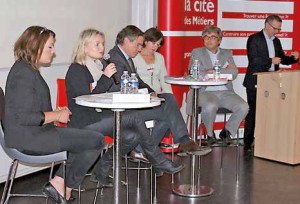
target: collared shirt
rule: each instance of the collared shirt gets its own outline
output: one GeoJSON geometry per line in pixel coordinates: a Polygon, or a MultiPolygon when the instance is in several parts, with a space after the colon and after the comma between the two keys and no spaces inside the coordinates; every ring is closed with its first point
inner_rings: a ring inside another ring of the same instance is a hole
{"type": "Polygon", "coordinates": [[[125,57],[128,62],[130,66],[130,70],[128,70],[129,72],[129,74],[134,73],[136,73],[136,68],[135,70],[134,64],[132,58],[129,57],[122,49],[119,45],[117,45],[125,57]]]}
{"type": "MultiPolygon", "coordinates": [[[[269,58],[271,58],[275,57],[275,50],[273,41],[275,37],[273,35],[271,38],[264,32],[266,31],[263,31],[267,44],[269,54],[269,58]]],[[[271,64],[271,68],[270,66],[269,71],[275,71],[275,65],[273,64],[271,64]]]]}
{"type": "MultiPolygon", "coordinates": [[[[219,85],[221,86],[207,86],[205,90],[206,91],[224,91],[229,89],[224,85],[219,85]]],[[[212,63],[212,65],[214,65],[216,60],[218,60],[218,55],[220,52],[219,47],[216,53],[214,53],[212,52],[207,49],[206,49],[208,53],[212,63]]]]}
{"type": "Polygon", "coordinates": [[[126,60],[129,60],[129,56],[125,53],[119,45],[117,45],[119,49],[120,49],[124,56],[125,56],[126,60]]]}

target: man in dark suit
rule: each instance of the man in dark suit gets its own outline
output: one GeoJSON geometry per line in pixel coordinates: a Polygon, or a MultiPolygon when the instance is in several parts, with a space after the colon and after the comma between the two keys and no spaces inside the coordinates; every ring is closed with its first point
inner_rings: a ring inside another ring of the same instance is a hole
{"type": "Polygon", "coordinates": [[[275,15],[271,15],[266,18],[265,22],[265,26],[263,30],[250,36],[247,42],[247,54],[249,62],[247,70],[243,84],[246,87],[247,99],[249,106],[249,110],[248,114],[245,119],[244,146],[244,150],[248,153],[252,153],[251,146],[254,140],[255,119],[256,105],[256,90],[255,86],[257,83],[257,76],[252,74],[259,72],[279,71],[279,64],[289,65],[298,61],[299,53],[295,51],[291,52],[291,56],[286,56],[282,48],[280,40],[274,36],[281,31],[282,20],[279,16],[275,15]]]}
{"type": "MultiPolygon", "coordinates": [[[[179,143],[179,152],[185,153],[187,152],[199,155],[203,155],[209,153],[211,150],[211,148],[200,148],[188,135],[188,130],[176,103],[175,99],[173,95],[168,93],[160,94],[158,96],[165,99],[161,106],[151,109],[138,110],[140,117],[145,121],[150,120],[154,120],[166,123],[168,127],[171,131],[174,139],[174,143],[179,143]]],[[[143,46],[143,33],[140,29],[133,25],[129,25],[122,29],[118,34],[116,40],[116,44],[113,49],[109,51],[110,56],[110,60],[116,65],[117,71],[116,75],[119,79],[124,71],[128,71],[129,74],[136,73],[136,69],[132,60],[141,50],[143,46]]],[[[147,88],[149,93],[153,96],[157,96],[154,90],[147,84],[138,76],[139,88],[147,88]]],[[[110,91],[120,91],[120,84],[115,84],[111,86],[110,91]]],[[[165,132],[161,130],[161,131],[156,127],[154,127],[154,131],[159,132],[163,136],[165,132]]]]}

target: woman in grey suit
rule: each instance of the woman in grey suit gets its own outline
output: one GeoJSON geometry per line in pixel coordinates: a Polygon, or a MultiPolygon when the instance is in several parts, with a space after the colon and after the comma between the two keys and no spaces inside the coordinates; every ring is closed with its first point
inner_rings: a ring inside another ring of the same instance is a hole
{"type": "Polygon", "coordinates": [[[49,89],[39,71],[40,67],[46,65],[50,65],[54,55],[55,32],[39,26],[31,26],[25,30],[16,42],[14,46],[14,53],[16,60],[9,73],[6,84],[5,111],[4,121],[5,141],[8,147],[15,148],[27,154],[38,155],[48,154],[63,151],[68,151],[68,159],[66,163],[66,181],[63,180],[61,168],[57,173],[55,177],[43,187],[43,193],[52,198],[58,203],[66,203],[71,195],[71,190],[78,187],[84,179],[85,174],[98,157],[104,144],[103,135],[99,132],[71,128],[55,127],[54,122],[68,123],[71,112],[67,107],[53,111],[51,105],[49,89]],[[63,197],[64,193],[64,182],[66,182],[66,198],[63,197]]]}

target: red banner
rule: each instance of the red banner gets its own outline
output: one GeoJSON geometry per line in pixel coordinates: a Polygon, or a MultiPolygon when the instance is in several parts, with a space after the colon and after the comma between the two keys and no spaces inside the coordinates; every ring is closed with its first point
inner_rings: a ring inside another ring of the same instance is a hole
{"type": "MultiPolygon", "coordinates": [[[[300,40],[298,36],[300,29],[298,25],[300,25],[300,1],[292,0],[265,0],[263,1],[255,0],[165,0],[158,0],[158,28],[163,31],[165,38],[165,42],[160,51],[165,57],[168,74],[174,76],[181,76],[187,73],[188,65],[192,49],[203,46],[203,42],[201,36],[204,27],[210,25],[215,25],[221,28],[223,36],[221,47],[233,50],[233,54],[240,73],[245,73],[248,62],[246,48],[246,41],[250,35],[263,29],[265,18],[271,14],[277,14],[283,19],[282,32],[277,35],[281,40],[284,51],[288,54],[293,50],[300,51],[300,40]]],[[[172,86],[179,106],[181,106],[183,94],[189,88],[181,86],[172,86]]],[[[299,63],[290,68],[299,68],[299,63]]]]}

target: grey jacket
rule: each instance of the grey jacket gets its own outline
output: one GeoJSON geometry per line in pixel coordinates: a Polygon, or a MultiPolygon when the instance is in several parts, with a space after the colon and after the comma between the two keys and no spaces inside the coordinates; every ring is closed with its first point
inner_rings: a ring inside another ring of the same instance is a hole
{"type": "MultiPolygon", "coordinates": [[[[232,74],[232,80],[235,80],[238,74],[238,71],[234,61],[233,58],[231,50],[219,48],[220,50],[219,54],[218,54],[217,58],[222,68],[226,63],[227,62],[229,64],[234,65],[234,68],[221,69],[221,74],[232,74]]],[[[206,71],[213,68],[213,64],[212,63],[208,52],[206,48],[204,47],[200,47],[202,48],[196,48],[192,50],[191,56],[192,56],[190,60],[189,67],[190,68],[193,62],[193,60],[198,59],[199,61],[200,66],[200,70],[204,70],[206,71]]],[[[192,97],[193,97],[192,90],[189,90],[187,98],[187,109],[186,111],[188,115],[191,115],[192,97]]],[[[230,91],[234,91],[232,81],[228,81],[226,85],[227,89],[230,91]]],[[[205,91],[205,90],[207,86],[202,86],[199,90],[200,93],[205,91]]]]}
{"type": "Polygon", "coordinates": [[[5,104],[4,127],[6,145],[9,147],[15,148],[21,151],[25,150],[29,151],[48,152],[55,152],[60,151],[60,142],[59,135],[53,123],[49,123],[45,125],[42,125],[42,112],[52,111],[49,88],[39,72],[33,68],[30,64],[24,61],[16,61],[9,73],[6,84],[5,99],[5,104]]]}
{"type": "MultiPolygon", "coordinates": [[[[200,66],[200,70],[205,70],[212,69],[213,65],[209,56],[207,49],[204,47],[200,48],[197,48],[192,50],[191,56],[192,56],[190,60],[189,67],[189,69],[193,62],[193,60],[198,59],[199,61],[200,66]]],[[[234,68],[226,69],[221,69],[221,74],[232,74],[233,81],[237,76],[238,75],[238,71],[234,61],[233,58],[231,50],[227,49],[224,49],[220,48],[220,51],[217,57],[222,68],[226,63],[226,62],[235,66],[234,68]]],[[[233,91],[233,86],[231,81],[230,80],[226,86],[229,90],[233,91]]],[[[206,86],[202,86],[200,90],[203,91],[205,90],[206,86]]]]}

